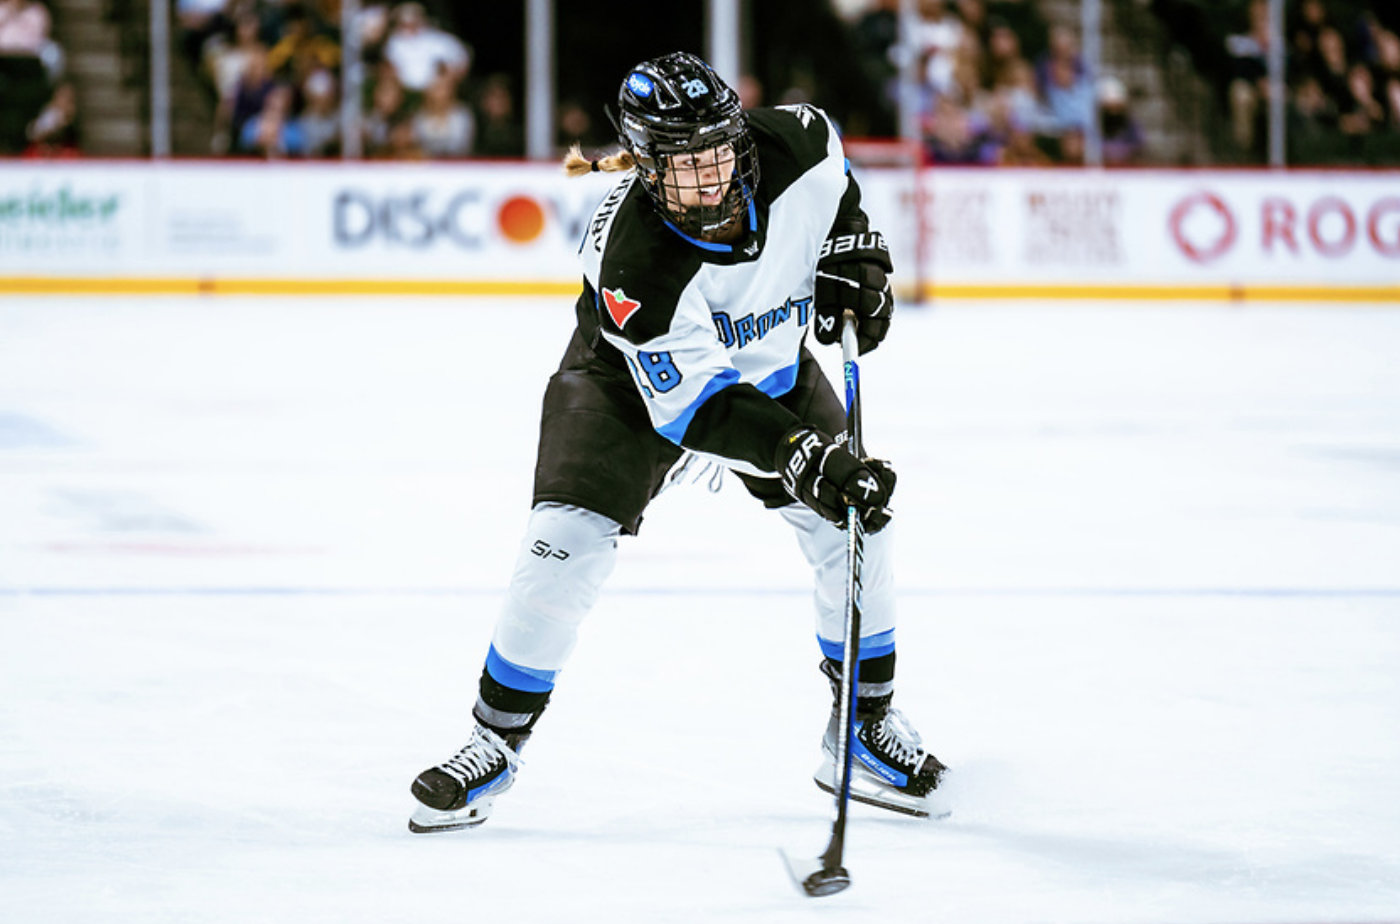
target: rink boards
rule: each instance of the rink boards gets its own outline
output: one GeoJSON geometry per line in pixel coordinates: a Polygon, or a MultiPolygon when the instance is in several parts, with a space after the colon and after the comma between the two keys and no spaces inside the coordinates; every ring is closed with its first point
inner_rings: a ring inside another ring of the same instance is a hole
{"type": "MultiPolygon", "coordinates": [[[[570,180],[554,164],[280,164],[206,161],[152,162],[11,163],[0,166],[0,294],[299,294],[567,296],[578,290],[577,250],[586,240],[590,216],[615,179],[600,175],[570,180]]],[[[1007,170],[856,167],[868,213],[890,240],[903,296],[975,299],[1253,300],[1400,304],[1400,184],[1387,172],[1202,170],[1007,170]]]]}

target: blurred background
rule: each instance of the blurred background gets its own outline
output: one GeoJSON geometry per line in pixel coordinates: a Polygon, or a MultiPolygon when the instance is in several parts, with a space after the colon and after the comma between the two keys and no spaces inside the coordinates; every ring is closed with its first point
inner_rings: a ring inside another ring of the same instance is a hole
{"type": "Polygon", "coordinates": [[[702,53],[753,105],[813,102],[834,116],[848,139],[883,139],[897,144],[854,147],[858,157],[952,165],[1224,166],[1247,165],[1395,166],[1400,155],[1400,4],[1378,0],[685,0],[648,6],[645,19],[596,0],[473,3],[462,0],[173,0],[0,0],[0,156],[37,158],[122,157],[397,160],[552,159],[573,141],[601,149],[614,141],[604,110],[630,64],[674,49],[702,53]]]}

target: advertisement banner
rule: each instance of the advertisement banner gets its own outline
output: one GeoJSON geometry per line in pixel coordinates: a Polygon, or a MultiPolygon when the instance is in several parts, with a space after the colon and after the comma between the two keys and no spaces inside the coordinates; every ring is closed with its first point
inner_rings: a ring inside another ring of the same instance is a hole
{"type": "MultiPolygon", "coordinates": [[[[618,178],[601,174],[569,180],[554,163],[387,164],[208,162],[12,162],[0,165],[0,292],[114,292],[498,294],[572,294],[578,287],[577,249],[595,208],[618,178]]],[[[1400,176],[1386,172],[1125,170],[1114,171],[857,167],[865,208],[891,244],[902,295],[940,298],[1337,299],[1400,303],[1400,176]]]]}
{"type": "Polygon", "coordinates": [[[58,290],[85,279],[133,286],[188,283],[215,289],[353,290],[359,284],[378,291],[396,288],[421,291],[473,291],[475,286],[528,290],[577,289],[580,274],[575,254],[592,213],[616,179],[599,175],[569,180],[558,168],[512,164],[431,165],[239,164],[209,162],[180,164],[64,164],[6,165],[0,169],[0,283],[50,279],[58,290]]]}
{"type": "Polygon", "coordinates": [[[887,237],[904,243],[902,267],[915,267],[925,294],[997,297],[1169,297],[1350,298],[1380,301],[1400,301],[1400,177],[1393,173],[1226,171],[1160,171],[1002,170],[949,168],[864,175],[866,210],[891,229],[887,237]]]}

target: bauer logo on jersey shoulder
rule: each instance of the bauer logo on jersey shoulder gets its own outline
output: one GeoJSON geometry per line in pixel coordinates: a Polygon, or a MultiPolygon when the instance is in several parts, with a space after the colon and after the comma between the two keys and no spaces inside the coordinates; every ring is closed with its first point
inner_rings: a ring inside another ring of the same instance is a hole
{"type": "Polygon", "coordinates": [[[621,329],[630,318],[642,307],[638,300],[629,299],[621,288],[614,289],[603,289],[603,298],[605,307],[609,315],[617,327],[621,329]]]}
{"type": "Polygon", "coordinates": [[[627,79],[627,83],[630,90],[639,97],[645,98],[651,96],[654,90],[654,86],[650,78],[641,73],[633,72],[627,79]]]}

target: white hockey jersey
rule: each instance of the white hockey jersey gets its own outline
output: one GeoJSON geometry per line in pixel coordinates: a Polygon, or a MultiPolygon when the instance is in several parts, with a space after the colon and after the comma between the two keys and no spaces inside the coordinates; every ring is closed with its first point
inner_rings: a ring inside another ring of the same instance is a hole
{"type": "Polygon", "coordinates": [[[745,233],[735,244],[717,244],[690,238],[656,212],[635,174],[624,179],[598,207],[579,250],[587,286],[579,307],[581,331],[600,334],[626,364],[656,430],[671,441],[751,474],[773,474],[772,454],[781,436],[798,421],[775,401],[792,389],[812,311],[816,263],[837,215],[859,215],[859,196],[835,128],[819,109],[806,104],[748,111],[749,124],[758,150],[759,178],[745,233]]]}

